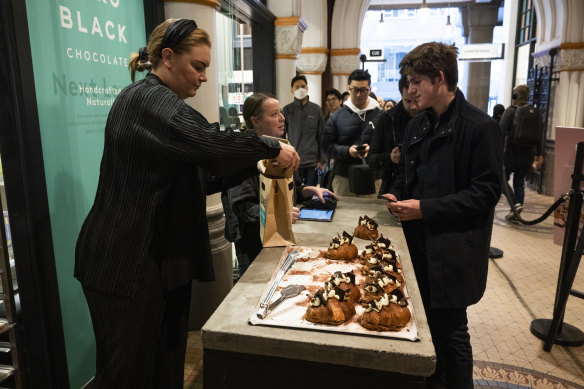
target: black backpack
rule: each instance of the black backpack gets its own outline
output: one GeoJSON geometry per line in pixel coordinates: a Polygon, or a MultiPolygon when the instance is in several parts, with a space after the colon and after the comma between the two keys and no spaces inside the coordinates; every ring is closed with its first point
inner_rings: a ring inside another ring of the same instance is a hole
{"type": "Polygon", "coordinates": [[[541,141],[541,115],[539,109],[530,105],[526,105],[518,107],[517,106],[509,136],[509,143],[520,146],[531,146],[536,144],[541,141]]]}

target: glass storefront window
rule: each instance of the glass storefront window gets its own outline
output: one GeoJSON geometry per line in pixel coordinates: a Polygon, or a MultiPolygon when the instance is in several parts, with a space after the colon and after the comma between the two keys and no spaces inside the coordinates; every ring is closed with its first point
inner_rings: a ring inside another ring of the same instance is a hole
{"type": "Polygon", "coordinates": [[[516,63],[516,67],[515,86],[519,85],[526,84],[530,61],[530,54],[531,52],[529,43],[521,46],[517,50],[516,63]]]}
{"type": "Polygon", "coordinates": [[[218,71],[219,95],[219,115],[221,128],[239,129],[243,121],[242,110],[244,99],[253,93],[253,69],[251,28],[250,24],[241,24],[228,15],[216,13],[217,33],[218,71]]]}
{"type": "MultiPolygon", "coordinates": [[[[365,62],[365,68],[372,75],[372,91],[378,96],[386,100],[391,99],[398,101],[402,98],[397,84],[400,78],[399,63],[408,52],[421,43],[438,40],[447,43],[455,43],[458,48],[465,42],[462,33],[462,16],[459,8],[451,7],[449,8],[432,8],[426,22],[421,21],[417,9],[401,9],[381,11],[377,10],[370,10],[366,12],[362,29],[360,46],[363,54],[369,56],[370,50],[382,49],[384,62],[365,62]],[[452,28],[445,27],[449,16],[452,28]],[[384,23],[379,22],[383,11],[384,23]]],[[[465,65],[459,62],[459,87],[464,93],[466,90],[465,65]]]]}

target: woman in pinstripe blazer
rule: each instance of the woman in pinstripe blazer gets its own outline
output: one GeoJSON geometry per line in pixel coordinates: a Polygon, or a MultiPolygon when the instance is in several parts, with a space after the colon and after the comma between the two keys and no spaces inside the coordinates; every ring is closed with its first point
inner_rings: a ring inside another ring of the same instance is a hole
{"type": "Polygon", "coordinates": [[[118,95],[107,120],[104,149],[95,201],[81,229],[76,248],[75,277],[81,282],[91,314],[96,340],[97,366],[92,388],[182,388],[191,284],[193,277],[206,282],[214,279],[206,215],[207,175],[226,176],[237,174],[238,180],[222,180],[222,187],[232,185],[257,172],[255,167],[258,159],[273,158],[283,167],[296,170],[300,159],[292,147],[256,135],[220,131],[216,123],[212,124],[182,100],[194,96],[206,77],[211,56],[209,35],[191,19],[166,20],[153,31],[147,46],[134,55],[130,63],[133,81],[135,71],[151,70],[143,80],[131,84],[118,95]]]}

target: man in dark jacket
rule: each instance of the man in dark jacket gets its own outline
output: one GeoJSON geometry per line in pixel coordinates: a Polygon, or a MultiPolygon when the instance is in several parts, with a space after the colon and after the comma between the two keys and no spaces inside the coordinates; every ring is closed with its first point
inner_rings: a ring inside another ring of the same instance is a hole
{"type": "Polygon", "coordinates": [[[406,127],[411,118],[417,114],[419,110],[413,96],[408,93],[409,84],[406,77],[402,77],[398,84],[402,98],[398,104],[392,109],[382,112],[377,118],[373,126],[367,128],[373,131],[371,140],[370,151],[367,157],[367,162],[372,168],[382,170],[382,182],[379,196],[388,192],[393,182],[400,156],[400,151],[406,127]]]}
{"type": "Polygon", "coordinates": [[[387,197],[389,209],[401,220],[428,320],[437,356],[436,371],[430,382],[439,386],[442,379],[446,388],[472,388],[472,352],[468,330],[467,307],[480,301],[486,287],[489,247],[495,206],[501,193],[502,135],[497,123],[487,115],[467,102],[461,91],[457,89],[457,47],[433,42],[420,45],[407,54],[400,63],[401,72],[410,82],[409,92],[415,96],[416,102],[423,111],[409,122],[405,134],[398,175],[387,197]]]}
{"type": "Polygon", "coordinates": [[[283,107],[282,112],[286,119],[286,134],[291,144],[296,148],[301,160],[299,169],[295,173],[295,180],[304,185],[315,186],[318,178],[317,171],[317,167],[324,171],[326,160],[322,154],[320,148],[320,142],[324,125],[324,120],[321,108],[315,103],[309,101],[307,80],[305,76],[300,75],[294,77],[291,82],[291,92],[294,97],[294,101],[283,107]]]}
{"type": "Polygon", "coordinates": [[[325,125],[321,146],[323,151],[334,160],[334,168],[333,191],[338,195],[356,195],[349,190],[349,166],[353,164],[361,164],[361,158],[368,156],[371,131],[368,136],[364,134],[366,127],[382,112],[377,101],[369,96],[371,77],[368,72],[358,69],[349,74],[348,87],[350,97],[339,110],[333,113],[325,125]]]}
{"type": "MultiPolygon", "coordinates": [[[[505,137],[504,163],[505,167],[506,182],[508,182],[513,172],[513,187],[511,188],[508,184],[515,210],[518,214],[522,213],[525,193],[525,177],[532,167],[536,155],[541,157],[542,151],[541,142],[536,141],[525,143],[516,143],[510,136],[514,128],[517,109],[528,104],[530,90],[527,85],[517,85],[513,91],[511,104],[504,112],[499,123],[505,137]]],[[[512,210],[505,217],[509,222],[516,223],[520,223],[512,210]]],[[[538,126],[534,131],[539,132],[541,127],[538,126]]]]}

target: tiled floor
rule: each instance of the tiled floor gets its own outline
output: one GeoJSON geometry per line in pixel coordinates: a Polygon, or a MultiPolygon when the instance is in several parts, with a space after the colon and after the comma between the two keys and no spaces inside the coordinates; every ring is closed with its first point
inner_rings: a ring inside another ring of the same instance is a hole
{"type": "MultiPolygon", "coordinates": [[[[554,244],[552,239],[553,223],[552,217],[534,226],[514,225],[507,222],[504,217],[509,210],[503,197],[497,208],[493,232],[492,245],[504,251],[503,258],[491,260],[487,289],[481,301],[468,309],[471,339],[475,363],[474,373],[475,389],[496,387],[522,389],[528,388],[543,389],[577,388],[584,389],[584,347],[565,347],[554,345],[549,353],[542,349],[543,342],[530,333],[530,324],[534,319],[551,318],[552,314],[562,247],[554,244]]],[[[202,353],[199,330],[189,333],[184,388],[191,389],[202,389],[202,353]]],[[[556,200],[529,190],[526,194],[525,209],[521,217],[528,220],[537,218],[556,200]]],[[[569,296],[564,322],[574,325],[584,332],[584,300],[569,296]]],[[[584,264],[582,262],[572,289],[584,292],[584,264]]]]}

